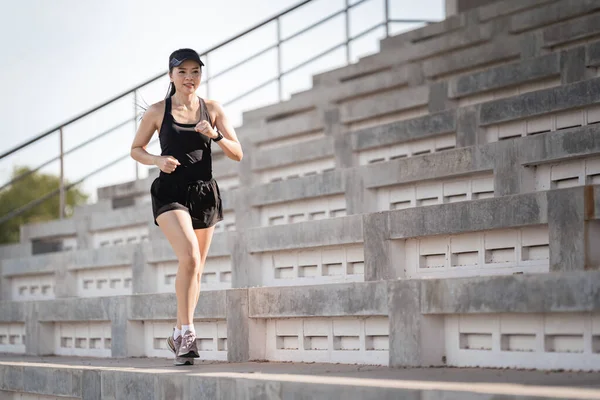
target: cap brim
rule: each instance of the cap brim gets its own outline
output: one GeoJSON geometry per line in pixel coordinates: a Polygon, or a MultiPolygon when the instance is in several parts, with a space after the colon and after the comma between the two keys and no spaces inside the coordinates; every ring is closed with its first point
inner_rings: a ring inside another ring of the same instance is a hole
{"type": "Polygon", "coordinates": [[[199,58],[191,57],[186,57],[182,59],[177,59],[172,61],[171,64],[172,67],[177,67],[181,65],[184,61],[188,60],[192,60],[197,62],[201,65],[199,66],[204,66],[204,64],[199,58]]]}

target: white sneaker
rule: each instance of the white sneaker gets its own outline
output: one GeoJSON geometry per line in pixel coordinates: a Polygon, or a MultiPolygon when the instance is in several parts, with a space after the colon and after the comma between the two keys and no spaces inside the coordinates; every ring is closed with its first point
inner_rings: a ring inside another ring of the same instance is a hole
{"type": "Polygon", "coordinates": [[[182,336],[180,336],[175,340],[171,334],[166,340],[167,346],[175,355],[174,362],[174,366],[194,365],[194,358],[185,357],[181,357],[177,356],[177,354],[182,342],[182,336]]]}
{"type": "Polygon", "coordinates": [[[176,355],[180,357],[193,358],[199,358],[199,354],[196,341],[196,336],[194,332],[190,331],[186,331],[181,338],[177,339],[181,339],[181,343],[176,354],[176,355]]]}

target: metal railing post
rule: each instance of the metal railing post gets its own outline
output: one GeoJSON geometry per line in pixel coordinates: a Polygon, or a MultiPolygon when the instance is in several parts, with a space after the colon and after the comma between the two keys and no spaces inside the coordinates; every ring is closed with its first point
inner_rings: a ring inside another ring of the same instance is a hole
{"type": "MultiPolygon", "coordinates": [[[[137,109],[137,105],[138,99],[137,90],[134,90],[133,95],[134,93],[134,136],[136,135],[138,128],[137,109]]],[[[135,168],[135,174],[136,180],[139,180],[139,163],[134,160],[135,168]]]]}
{"type": "Polygon", "coordinates": [[[385,36],[386,38],[389,37],[389,19],[390,21],[389,14],[389,0],[384,0],[385,18],[385,36]]]}
{"type": "Polygon", "coordinates": [[[345,31],[346,53],[346,60],[347,64],[350,64],[350,29],[349,12],[350,0],[345,0],[345,31]]]}
{"type": "Polygon", "coordinates": [[[282,41],[281,32],[281,25],[280,18],[277,18],[276,22],[277,28],[277,69],[278,91],[278,96],[280,103],[283,99],[282,80],[282,58],[281,45],[282,41]]]}
{"type": "Polygon", "coordinates": [[[59,194],[59,215],[60,219],[64,219],[65,215],[65,198],[64,175],[64,154],[63,127],[60,127],[59,134],[60,159],[60,171],[59,194]]]}

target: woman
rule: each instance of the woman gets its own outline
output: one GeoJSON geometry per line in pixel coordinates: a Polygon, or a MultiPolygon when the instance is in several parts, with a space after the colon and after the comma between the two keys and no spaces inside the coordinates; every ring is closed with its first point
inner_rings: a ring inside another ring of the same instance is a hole
{"type": "Polygon", "coordinates": [[[171,81],[168,93],[164,100],[150,106],[144,114],[131,148],[131,158],[145,165],[156,165],[160,170],[159,177],[153,182],[150,190],[155,224],[159,226],[171,245],[178,259],[178,267],[175,284],[177,303],[177,322],[172,336],[167,339],[168,346],[175,354],[175,365],[192,365],[194,359],[199,357],[193,320],[193,315],[199,297],[201,277],[216,223],[223,219],[219,188],[212,176],[211,143],[216,142],[228,158],[238,161],[244,156],[235,132],[219,103],[199,98],[195,92],[199,88],[203,63],[193,49],[179,49],[169,56],[169,76],[171,81]],[[161,156],[149,154],[146,147],[155,131],[159,132],[161,156]]]}

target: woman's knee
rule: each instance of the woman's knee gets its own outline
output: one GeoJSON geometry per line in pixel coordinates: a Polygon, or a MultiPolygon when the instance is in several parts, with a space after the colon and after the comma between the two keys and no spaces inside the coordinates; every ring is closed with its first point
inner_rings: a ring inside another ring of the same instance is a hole
{"type": "Polygon", "coordinates": [[[182,255],[180,255],[178,259],[179,263],[179,267],[184,269],[189,272],[195,275],[199,273],[201,265],[201,257],[199,251],[189,251],[182,255]]]}

